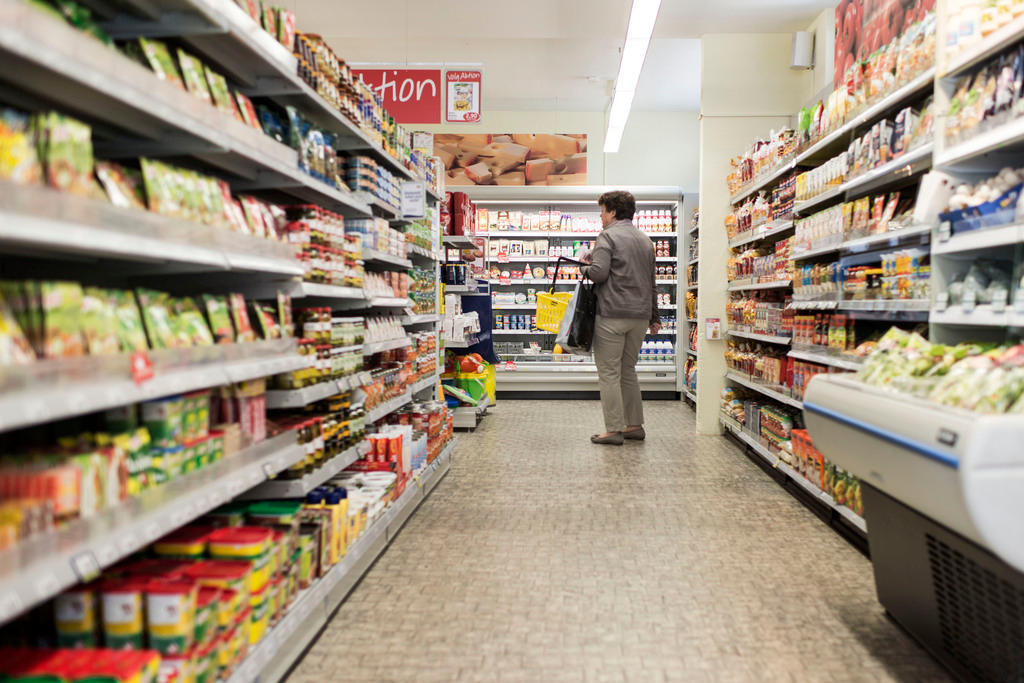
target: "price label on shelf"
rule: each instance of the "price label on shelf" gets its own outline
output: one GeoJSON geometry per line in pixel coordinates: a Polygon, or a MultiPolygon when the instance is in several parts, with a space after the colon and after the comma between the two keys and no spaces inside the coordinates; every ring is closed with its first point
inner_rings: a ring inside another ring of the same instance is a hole
{"type": "Polygon", "coordinates": [[[154,371],[152,362],[146,351],[137,351],[131,355],[130,360],[132,377],[135,383],[140,385],[154,377],[154,371]]]}
{"type": "Polygon", "coordinates": [[[1015,293],[1013,300],[1014,304],[1014,312],[1018,314],[1024,314],[1024,289],[1018,289],[1015,293]]]}
{"type": "Polygon", "coordinates": [[[1002,294],[993,298],[991,306],[993,312],[997,314],[1001,314],[1005,312],[1008,302],[1007,303],[1008,292],[1003,291],[1002,294]]]}
{"type": "Polygon", "coordinates": [[[936,237],[939,242],[946,242],[952,237],[951,223],[948,221],[942,221],[936,230],[936,237]]]}
{"type": "Polygon", "coordinates": [[[515,361],[510,360],[505,362],[504,367],[505,371],[515,371],[518,369],[515,361]]]}
{"type": "Polygon", "coordinates": [[[100,573],[100,567],[91,551],[85,551],[74,556],[70,560],[70,564],[73,571],[79,581],[84,582],[90,581],[98,577],[100,573]]]}
{"type": "Polygon", "coordinates": [[[973,312],[976,306],[976,292],[973,290],[966,290],[963,295],[962,304],[963,312],[968,313],[973,312]]]}
{"type": "Polygon", "coordinates": [[[496,260],[499,264],[500,263],[506,264],[510,262],[510,258],[508,252],[502,251],[497,253],[496,260]]]}
{"type": "Polygon", "coordinates": [[[948,292],[941,292],[936,295],[936,300],[935,304],[936,310],[940,312],[944,311],[948,308],[949,300],[949,296],[948,292]]]}

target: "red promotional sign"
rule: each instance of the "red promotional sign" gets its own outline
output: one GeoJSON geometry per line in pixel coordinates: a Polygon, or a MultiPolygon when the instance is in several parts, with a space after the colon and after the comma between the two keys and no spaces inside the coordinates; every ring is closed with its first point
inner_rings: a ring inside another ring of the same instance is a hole
{"type": "Polygon", "coordinates": [[[446,72],[446,123],[475,123],[481,121],[482,77],[482,72],[475,70],[469,71],[451,70],[446,72]]]}
{"type": "Polygon", "coordinates": [[[373,88],[382,96],[384,106],[399,124],[440,124],[441,100],[441,69],[353,69],[353,74],[373,88]]]}

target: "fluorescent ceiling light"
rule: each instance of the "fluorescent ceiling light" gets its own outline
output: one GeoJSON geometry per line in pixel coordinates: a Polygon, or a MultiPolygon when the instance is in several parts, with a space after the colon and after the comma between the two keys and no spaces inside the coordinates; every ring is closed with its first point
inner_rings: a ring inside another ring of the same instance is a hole
{"type": "Polygon", "coordinates": [[[661,4],[661,0],[633,0],[625,43],[615,84],[613,99],[608,115],[608,126],[606,131],[604,153],[617,153],[646,56],[650,40],[661,4]]]}

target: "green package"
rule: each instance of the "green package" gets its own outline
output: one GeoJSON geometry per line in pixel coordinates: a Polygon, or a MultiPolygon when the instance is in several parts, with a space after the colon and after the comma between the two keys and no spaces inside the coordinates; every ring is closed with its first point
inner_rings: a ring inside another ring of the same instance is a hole
{"type": "Polygon", "coordinates": [[[117,332],[116,306],[113,298],[108,290],[93,287],[89,287],[84,290],[82,302],[82,329],[88,349],[89,355],[114,354],[120,352],[120,342],[117,332]]]}
{"type": "Polygon", "coordinates": [[[165,293],[151,290],[140,289],[136,292],[143,319],[150,348],[157,349],[175,348],[180,345],[175,327],[174,317],[171,308],[170,296],[165,293]]]}
{"type": "Polygon", "coordinates": [[[88,125],[74,119],[55,112],[37,116],[37,145],[46,173],[47,182],[51,187],[83,196],[93,196],[96,189],[93,180],[93,153],[91,139],[91,129],[88,125]]]}
{"type": "Polygon", "coordinates": [[[180,88],[185,89],[185,87],[173,58],[168,48],[163,42],[145,38],[138,38],[139,45],[148,65],[157,76],[162,80],[170,82],[180,88]]]}
{"type": "Polygon", "coordinates": [[[233,102],[225,79],[223,76],[204,65],[205,76],[214,105],[220,110],[236,118],[239,118],[236,107],[233,102]]]}
{"type": "Polygon", "coordinates": [[[162,449],[173,449],[178,447],[183,441],[184,398],[179,396],[144,402],[141,407],[142,419],[154,447],[162,449]]]}
{"type": "Polygon", "coordinates": [[[203,300],[210,329],[217,344],[233,343],[235,339],[227,298],[223,296],[203,295],[203,300]]]}
{"type": "Polygon", "coordinates": [[[191,94],[208,103],[213,104],[209,89],[205,78],[204,69],[202,62],[190,54],[179,48],[177,51],[178,62],[181,68],[181,72],[187,89],[191,94]]]}
{"type": "Polygon", "coordinates": [[[83,322],[82,310],[83,296],[82,288],[78,283],[49,281],[41,283],[44,328],[43,358],[60,358],[82,356],[86,351],[86,345],[82,334],[83,322]]]}
{"type": "Polygon", "coordinates": [[[274,316],[274,307],[271,305],[264,305],[252,303],[253,313],[264,339],[277,339],[281,337],[281,332],[277,322],[274,316]]]}
{"type": "Polygon", "coordinates": [[[115,311],[116,334],[120,342],[121,351],[128,353],[142,351],[147,351],[148,347],[145,329],[136,299],[133,292],[124,290],[111,290],[110,294],[114,301],[115,311]]]}
{"type": "Polygon", "coordinates": [[[191,345],[196,346],[214,345],[214,337],[194,300],[190,298],[174,299],[174,310],[179,322],[188,338],[191,345]]]}
{"type": "Polygon", "coordinates": [[[113,205],[124,208],[146,208],[141,187],[141,177],[137,172],[133,172],[111,162],[96,162],[95,167],[96,175],[106,193],[109,200],[113,205]]]}

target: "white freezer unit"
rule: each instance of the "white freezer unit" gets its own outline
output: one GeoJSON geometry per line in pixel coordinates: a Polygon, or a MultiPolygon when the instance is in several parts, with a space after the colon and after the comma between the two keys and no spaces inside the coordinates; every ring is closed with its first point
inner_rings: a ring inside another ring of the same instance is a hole
{"type": "MultiPolygon", "coordinates": [[[[804,398],[805,422],[817,448],[829,459],[864,482],[994,553],[1017,570],[1024,571],[1024,483],[1024,415],[984,415],[940,406],[932,402],[882,388],[866,385],[846,375],[818,375],[811,380],[804,398]]],[[[870,536],[871,512],[866,509],[870,536]]]]}

